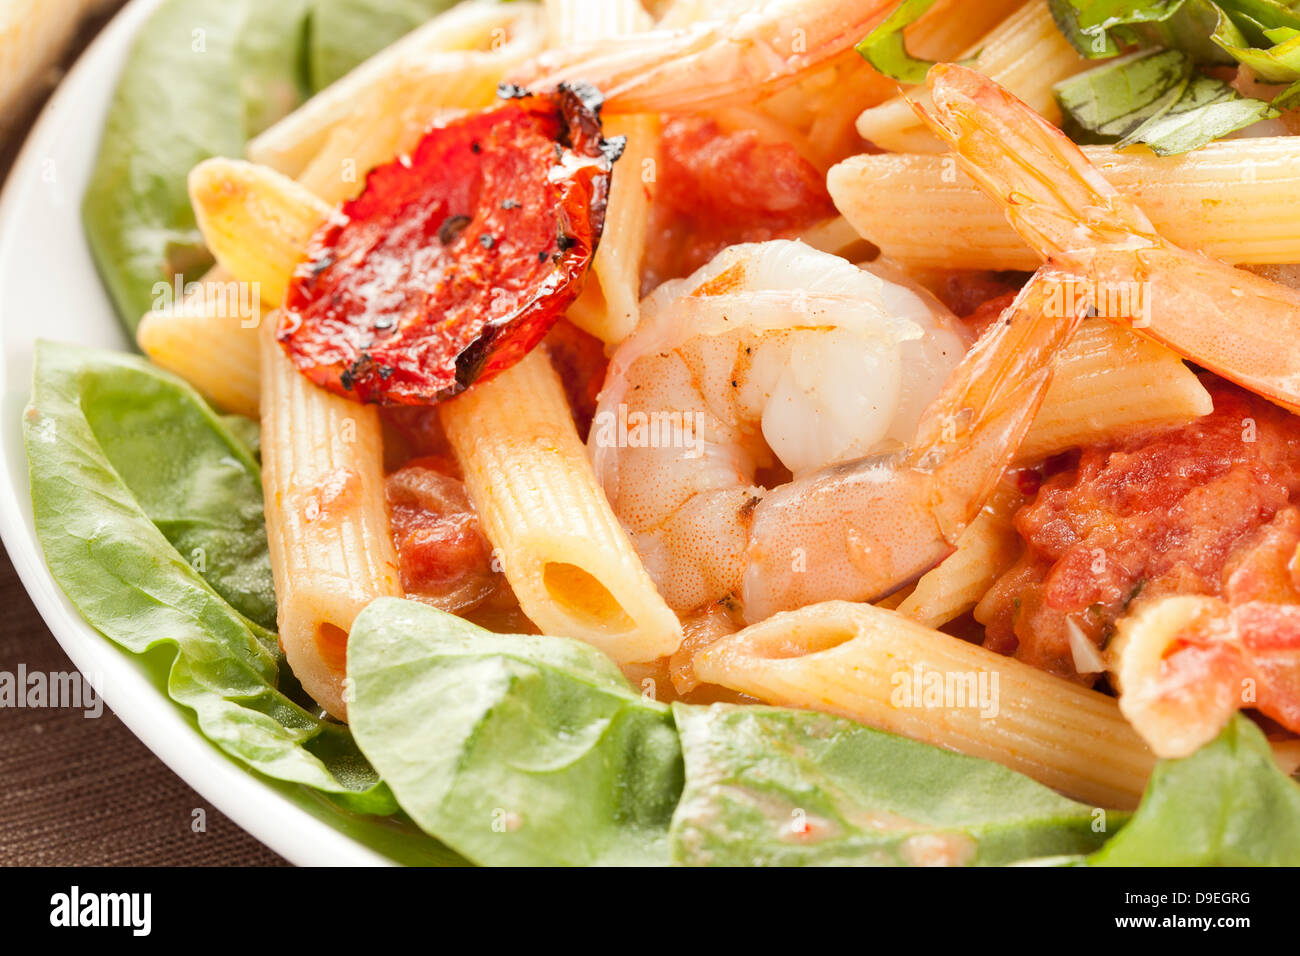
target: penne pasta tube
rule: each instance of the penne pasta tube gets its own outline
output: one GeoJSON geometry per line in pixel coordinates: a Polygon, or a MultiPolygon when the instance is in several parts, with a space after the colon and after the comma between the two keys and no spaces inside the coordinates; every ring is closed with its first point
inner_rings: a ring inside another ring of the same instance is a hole
{"type": "MultiPolygon", "coordinates": [[[[1013,92],[1050,121],[1060,124],[1060,113],[1053,94],[1055,83],[1095,65],[1074,51],[1056,24],[1046,2],[1032,2],[1023,5],[962,53],[958,59],[974,59],[970,66],[1013,92]]],[[[908,153],[941,153],[946,147],[920,122],[907,98],[899,96],[862,112],[856,123],[858,134],[883,150],[908,153]]]]}
{"type": "Polygon", "coordinates": [[[256,327],[260,325],[262,305],[256,287],[239,282],[225,268],[214,267],[180,303],[145,315],[137,330],[137,343],[155,364],[177,374],[201,390],[211,401],[224,410],[256,419],[259,413],[260,377],[256,327]]]}
{"type": "Polygon", "coordinates": [[[540,31],[537,6],[529,3],[501,4],[484,0],[458,4],[372,57],[255,138],[245,149],[248,159],[290,176],[298,176],[323,148],[333,130],[354,115],[356,105],[386,84],[399,83],[409,72],[421,73],[421,64],[441,53],[499,47],[513,31],[540,31]]]}
{"type": "Polygon", "coordinates": [[[210,159],[198,165],[190,174],[189,187],[198,225],[211,253],[226,271],[259,288],[262,302],[275,308],[283,302],[292,274],[315,230],[332,214],[332,207],[299,184],[268,168],[238,160],[210,159]]]}
{"type": "Polygon", "coordinates": [[[190,192],[200,230],[218,264],[178,306],[145,315],[136,331],[140,348],[160,365],[181,375],[227,410],[252,417],[258,414],[260,393],[258,323],[262,309],[280,306],[293,270],[313,232],[331,211],[329,205],[292,181],[269,169],[238,160],[209,159],[190,172],[190,192]],[[259,301],[255,316],[246,309],[221,308],[219,302],[233,299],[259,301]]]}
{"type": "Polygon", "coordinates": [[[543,350],[535,350],[514,367],[439,406],[441,421],[464,474],[466,487],[524,613],[545,633],[574,637],[595,645],[620,664],[648,662],[673,653],[683,640],[679,620],[661,598],[601,490],[576,429],[563,387],[543,350]]]}
{"type": "MultiPolygon", "coordinates": [[[[385,494],[381,430],[377,408],[355,404],[316,387],[299,372],[277,343],[274,316],[255,338],[260,366],[263,483],[271,562],[276,589],[280,637],[288,662],[308,693],[334,717],[347,718],[344,691],[346,636],[357,613],[376,597],[402,595],[385,494]]],[[[239,161],[211,160],[197,168],[191,178],[191,196],[203,236],[220,264],[241,281],[261,283],[263,303],[278,303],[307,240],[330,208],[295,183],[272,171],[239,161]]]]}
{"type": "Polygon", "coordinates": [[[402,596],[399,568],[387,510],[380,424],[376,407],[358,405],[320,389],[300,374],[276,341],[274,315],[260,334],[262,389],[262,468],[269,551],[277,598],[280,641],[289,664],[306,691],[333,716],[345,720],[346,640],[356,615],[378,596],[402,596]]]}
{"type": "MultiPolygon", "coordinates": [[[[585,290],[566,315],[574,324],[608,344],[616,344],[629,335],[639,322],[641,266],[645,251],[650,210],[650,187],[658,154],[660,121],[654,114],[632,114],[607,117],[604,124],[606,138],[626,137],[626,146],[613,174],[602,239],[596,253],[585,290]]],[[[640,31],[651,24],[639,0],[546,0],[545,6],[552,45],[563,46],[588,44],[640,31]]]]}
{"type": "MultiPolygon", "coordinates": [[[[1085,155],[1120,192],[1135,200],[1169,241],[1235,264],[1300,263],[1300,141],[1300,137],[1265,137],[1214,142],[1188,154],[1161,158],[1145,150],[1118,152],[1108,146],[1083,146],[1085,155]]],[[[861,235],[881,248],[883,254],[912,268],[1036,270],[1042,259],[1013,231],[1002,212],[958,168],[952,157],[924,155],[859,155],[837,165],[828,174],[828,188],[839,210],[861,235]]]]}
{"type": "Polygon", "coordinates": [[[921,577],[914,589],[895,607],[898,613],[928,627],[937,628],[972,610],[996,581],[1018,558],[1023,548],[1023,542],[1012,523],[1012,516],[1025,499],[1016,490],[1004,484],[959,538],[955,552],[935,568],[921,577]]]}
{"type": "MultiPolygon", "coordinates": [[[[208,228],[217,232],[223,255],[245,273],[259,276],[248,283],[236,281],[231,270],[217,264],[177,306],[147,313],[136,330],[139,347],[156,363],[182,376],[225,410],[255,418],[258,414],[260,393],[258,328],[264,297],[273,309],[284,296],[278,274],[268,289],[262,286],[267,270],[258,270],[259,250],[245,246],[246,239],[265,235],[269,243],[267,269],[276,270],[297,259],[292,250],[304,247],[320,220],[311,223],[312,212],[324,213],[328,207],[288,188],[282,178],[250,164],[217,160],[193,182],[204,194],[202,203],[208,228]],[[247,221],[248,212],[239,205],[251,197],[282,207],[278,214],[253,224],[247,221]],[[230,302],[240,303],[240,309],[230,308],[230,302]]],[[[331,183],[320,183],[327,191],[331,183]]]]}
{"type": "Polygon", "coordinates": [[[1092,444],[1106,444],[1142,431],[1180,426],[1213,412],[1213,400],[1199,379],[1175,352],[1098,318],[1085,322],[1057,362],[1053,379],[1038,414],[1016,457],[1022,463],[1035,463],[1072,448],[1092,444]]]}
{"type": "Polygon", "coordinates": [[[610,116],[605,125],[607,136],[626,136],[627,146],[614,171],[603,234],[584,292],[568,311],[567,316],[574,324],[608,344],[617,344],[629,335],[639,322],[641,267],[646,247],[650,210],[649,177],[655,161],[659,142],[659,117],[647,114],[610,116]]]}
{"type": "Polygon", "coordinates": [[[1116,700],[922,625],[898,613],[866,605],[832,602],[777,615],[708,647],[692,661],[698,678],[779,705],[819,710],[970,755],[994,760],[1071,796],[1104,807],[1127,809],[1136,806],[1156,758],[1120,714],[1116,700]]]}

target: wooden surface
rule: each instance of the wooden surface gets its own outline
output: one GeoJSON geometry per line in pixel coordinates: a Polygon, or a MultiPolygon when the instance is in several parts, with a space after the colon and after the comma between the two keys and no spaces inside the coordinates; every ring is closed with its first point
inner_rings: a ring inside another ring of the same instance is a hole
{"type": "MultiPolygon", "coordinates": [[[[105,707],[100,717],[88,717],[82,709],[0,707],[0,865],[118,865],[201,866],[285,865],[284,861],[215,810],[164,765],[105,707]]],[[[0,553],[0,672],[16,675],[21,665],[29,673],[70,673],[75,671],[29,600],[6,554],[0,553]]],[[[0,143],[0,182],[4,178],[19,144],[0,143]]],[[[81,49],[103,22],[103,17],[84,28],[75,49],[81,49]]]]}

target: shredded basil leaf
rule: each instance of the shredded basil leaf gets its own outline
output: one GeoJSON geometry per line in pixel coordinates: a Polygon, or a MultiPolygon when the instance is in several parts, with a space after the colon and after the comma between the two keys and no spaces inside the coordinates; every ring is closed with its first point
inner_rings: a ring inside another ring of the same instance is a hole
{"type": "Polygon", "coordinates": [[[1066,131],[1079,143],[1114,143],[1118,149],[1142,143],[1161,156],[1186,152],[1279,113],[1265,102],[1241,96],[1230,85],[1199,73],[1190,56],[1175,50],[1150,50],[1109,62],[1056,85],[1055,94],[1064,114],[1066,131]]]}
{"type": "Polygon", "coordinates": [[[1124,47],[1142,45],[1145,36],[1139,28],[1149,24],[1165,23],[1185,5],[1183,0],[1049,0],[1049,6],[1058,27],[1079,53],[1088,58],[1096,59],[1117,56],[1124,47]]]}
{"type": "Polygon", "coordinates": [[[1210,39],[1235,61],[1250,68],[1262,81],[1272,83],[1294,83],[1300,80],[1300,18],[1281,10],[1264,24],[1240,13],[1235,18],[1221,9],[1216,28],[1210,39]]]}
{"type": "Polygon", "coordinates": [[[933,6],[935,0],[905,0],[886,19],[869,33],[856,47],[858,52],[881,73],[903,83],[916,84],[923,83],[933,62],[914,57],[907,51],[903,30],[917,20],[933,6]]]}

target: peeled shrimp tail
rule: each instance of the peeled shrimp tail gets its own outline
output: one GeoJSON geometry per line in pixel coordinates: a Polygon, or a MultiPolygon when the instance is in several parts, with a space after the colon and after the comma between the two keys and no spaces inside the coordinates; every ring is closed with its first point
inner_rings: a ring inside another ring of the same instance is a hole
{"type": "Polygon", "coordinates": [[[874,600],[893,592],[930,569],[952,553],[957,536],[981,509],[1015,455],[1038,410],[1051,379],[1053,359],[1074,334],[1087,311],[1086,301],[1059,295],[1059,287],[1072,281],[1069,275],[1046,265],[962,362],[922,420],[916,443],[905,452],[834,465],[789,483],[764,497],[754,509],[741,598],[746,619],[752,623],[778,612],[825,600],[874,600]],[[1070,303],[1065,313],[1056,306],[1070,303]]]}
{"type": "Polygon", "coordinates": [[[977,515],[1014,458],[1038,412],[1053,374],[1053,360],[1072,338],[1089,309],[1086,297],[1069,293],[1079,283],[1071,273],[1049,265],[1040,269],[998,320],[972,348],[919,422],[916,440],[909,448],[907,468],[934,475],[936,498],[933,510],[948,543],[953,545],[963,529],[977,515]]]}
{"type": "Polygon", "coordinates": [[[1022,102],[985,77],[959,66],[937,65],[929,73],[934,109],[917,112],[956,152],[963,169],[1003,208],[1010,223],[1030,245],[1060,268],[1088,278],[1099,315],[1170,348],[1182,356],[1294,412],[1300,412],[1300,293],[1206,256],[1177,247],[1156,233],[1150,221],[1132,201],[1116,192],[1068,138],[1022,102]]]}
{"type": "Polygon", "coordinates": [[[1068,137],[1016,97],[986,77],[964,67],[938,63],[928,74],[933,110],[912,104],[919,117],[956,152],[964,170],[987,193],[1001,202],[1015,229],[1046,259],[1062,251],[1115,243],[1130,245],[1160,241],[1148,217],[1108,182],[1068,137]]]}
{"type": "Polygon", "coordinates": [[[798,80],[801,75],[851,47],[884,18],[893,0],[772,0],[730,20],[716,20],[677,30],[656,30],[586,48],[545,53],[513,78],[539,90],[563,81],[586,81],[604,92],[607,112],[684,112],[715,108],[738,101],[753,101],[798,80]]]}
{"type": "Polygon", "coordinates": [[[1103,248],[1062,253],[1055,260],[1063,269],[1089,277],[1099,296],[1118,292],[1141,305],[1131,324],[1134,331],[1156,341],[1209,370],[1294,413],[1300,414],[1300,293],[1252,273],[1189,254],[1167,244],[1136,252],[1103,248]]]}

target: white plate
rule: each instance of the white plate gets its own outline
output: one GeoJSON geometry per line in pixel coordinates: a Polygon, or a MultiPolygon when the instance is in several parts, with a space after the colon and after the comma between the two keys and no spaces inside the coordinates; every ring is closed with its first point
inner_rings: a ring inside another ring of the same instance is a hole
{"type": "Polygon", "coordinates": [[[4,359],[0,369],[0,532],[13,564],[47,625],[76,666],[93,681],[106,703],[161,760],[213,805],[262,842],[298,865],[374,865],[391,860],[325,822],[332,812],[299,789],[266,782],[222,754],[198,733],[186,713],[157,689],[137,662],[87,625],[51,578],[35,535],[20,417],[29,396],[34,341],[43,338],[121,349],[130,347],[95,269],[80,223],[80,202],[92,168],[107,107],[136,32],[161,0],[134,0],[106,28],[65,79],[43,113],[11,173],[0,200],[0,336],[4,359]]]}

